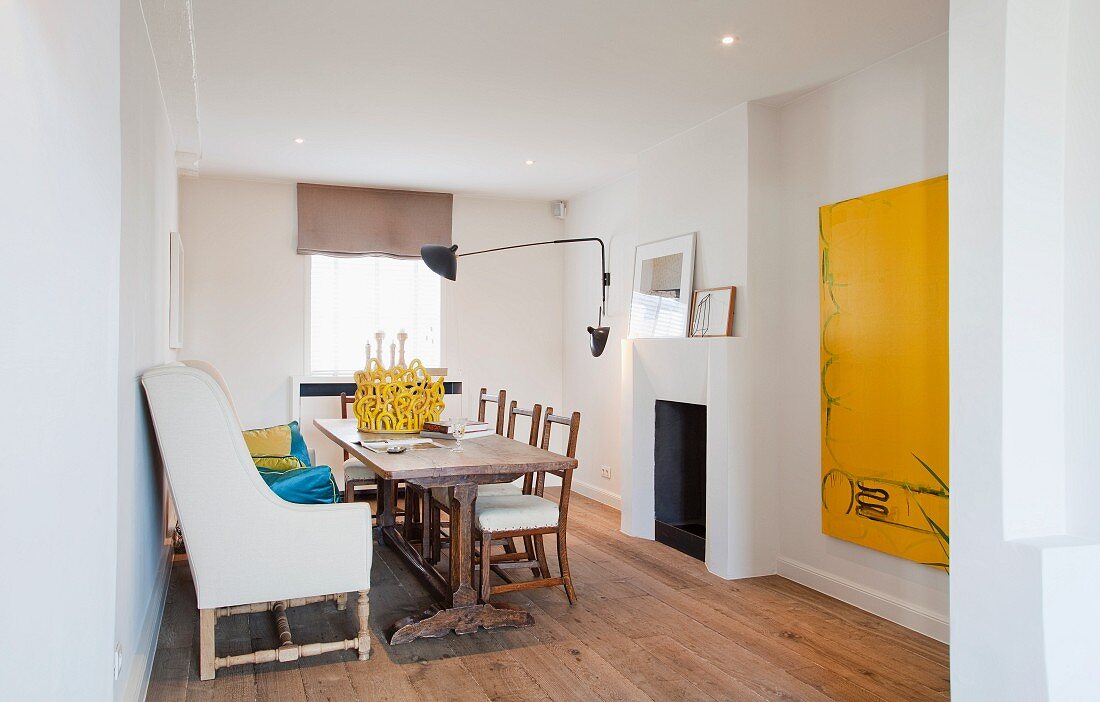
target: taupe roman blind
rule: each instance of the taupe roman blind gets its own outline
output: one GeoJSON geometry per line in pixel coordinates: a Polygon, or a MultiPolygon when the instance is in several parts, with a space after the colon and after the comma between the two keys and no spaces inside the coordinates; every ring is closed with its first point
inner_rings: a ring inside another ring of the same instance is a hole
{"type": "Polygon", "coordinates": [[[378,255],[399,258],[420,258],[420,247],[427,244],[452,245],[452,194],[334,186],[299,183],[297,187],[298,233],[297,253],[302,254],[322,254],[336,256],[355,256],[378,255]]]}

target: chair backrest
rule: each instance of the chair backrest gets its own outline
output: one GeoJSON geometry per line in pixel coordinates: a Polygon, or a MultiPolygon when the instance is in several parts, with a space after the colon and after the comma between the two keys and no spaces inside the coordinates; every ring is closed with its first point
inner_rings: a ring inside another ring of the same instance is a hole
{"type": "Polygon", "coordinates": [[[281,502],[261,478],[245,444],[237,416],[218,378],[194,362],[170,364],[152,368],[142,376],[159,448],[184,535],[200,602],[213,598],[232,600],[233,593],[247,589],[247,565],[270,549],[264,544],[272,539],[267,525],[280,523],[281,502]]]}
{"type": "MultiPolygon", "coordinates": [[[[343,392],[340,394],[341,402],[340,406],[341,410],[341,419],[348,419],[348,407],[354,404],[355,400],[354,395],[350,396],[343,392]]],[[[345,462],[350,459],[350,453],[344,449],[343,454],[343,459],[345,462]]]]}
{"type": "Polygon", "coordinates": [[[502,389],[495,395],[489,394],[486,387],[480,388],[478,406],[478,421],[486,421],[486,405],[491,402],[497,404],[497,414],[495,432],[500,435],[504,435],[505,431],[506,395],[506,391],[502,389]]]}
{"type": "MultiPolygon", "coordinates": [[[[555,415],[553,407],[548,407],[543,422],[543,429],[540,447],[545,450],[549,450],[552,427],[557,425],[570,427],[565,455],[570,458],[575,458],[579,432],[581,416],[579,412],[573,412],[571,416],[555,415]]],[[[559,504],[567,504],[573,470],[562,470],[560,471],[549,471],[562,479],[562,493],[559,504]]],[[[541,471],[536,474],[534,492],[537,496],[543,496],[545,484],[545,471],[541,471]]]]}
{"type": "MultiPolygon", "coordinates": [[[[516,415],[530,417],[530,430],[528,440],[530,446],[538,446],[539,442],[540,420],[543,407],[538,403],[529,409],[519,408],[516,400],[510,402],[507,432],[507,438],[515,439],[516,415]]],[[[524,473],[522,489],[524,494],[532,494],[534,476],[530,473],[524,473]]]]}
{"type": "Polygon", "coordinates": [[[528,443],[532,446],[537,446],[539,441],[540,420],[542,411],[542,405],[536,404],[529,408],[519,408],[517,401],[513,400],[509,406],[509,413],[506,436],[511,439],[515,439],[515,434],[516,416],[525,416],[530,418],[530,430],[528,443]]]}
{"type": "Polygon", "coordinates": [[[233,415],[237,420],[238,425],[241,425],[231,393],[225,380],[221,373],[211,363],[201,360],[192,359],[180,361],[186,366],[202,371],[214,379],[223,392],[230,407],[233,411],[233,415]]]}

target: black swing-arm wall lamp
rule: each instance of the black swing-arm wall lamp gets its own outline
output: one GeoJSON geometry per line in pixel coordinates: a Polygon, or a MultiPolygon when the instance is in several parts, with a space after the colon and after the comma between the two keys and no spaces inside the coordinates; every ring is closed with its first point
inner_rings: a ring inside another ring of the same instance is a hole
{"type": "Polygon", "coordinates": [[[467,256],[535,246],[584,242],[598,242],[600,246],[601,272],[601,290],[602,296],[597,327],[588,326],[587,330],[590,335],[590,348],[593,356],[598,358],[603,352],[607,343],[610,329],[602,324],[602,316],[605,312],[607,292],[610,282],[610,275],[606,269],[604,241],[595,237],[587,237],[535,242],[457,254],[458,246],[426,245],[421,247],[421,257],[428,268],[440,276],[452,281],[457,279],[457,257],[467,256]]]}

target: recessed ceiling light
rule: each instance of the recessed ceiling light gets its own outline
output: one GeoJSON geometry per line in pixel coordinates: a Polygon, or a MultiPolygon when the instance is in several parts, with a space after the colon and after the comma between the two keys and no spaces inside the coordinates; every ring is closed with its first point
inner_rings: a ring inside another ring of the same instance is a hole
{"type": "Polygon", "coordinates": [[[524,164],[528,166],[534,165],[535,161],[529,159],[524,161],[524,164]]]}
{"type": "Polygon", "coordinates": [[[300,144],[304,143],[304,139],[302,138],[295,138],[293,143],[300,144]]]}
{"type": "Polygon", "coordinates": [[[733,35],[725,35],[721,40],[722,45],[733,45],[739,41],[740,37],[733,35]]]}

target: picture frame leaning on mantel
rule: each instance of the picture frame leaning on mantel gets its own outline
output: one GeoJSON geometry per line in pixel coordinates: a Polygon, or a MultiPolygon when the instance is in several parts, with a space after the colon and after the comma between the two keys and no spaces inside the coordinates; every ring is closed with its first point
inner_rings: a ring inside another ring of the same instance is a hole
{"type": "Polygon", "coordinates": [[[691,312],[687,335],[694,338],[709,337],[725,337],[732,336],[736,291],[735,285],[695,290],[692,295],[691,312]]]}
{"type": "Polygon", "coordinates": [[[690,319],[690,305],[694,274],[696,232],[638,245],[635,251],[634,279],[632,289],[629,334],[629,338],[681,338],[686,336],[690,319]]]}

